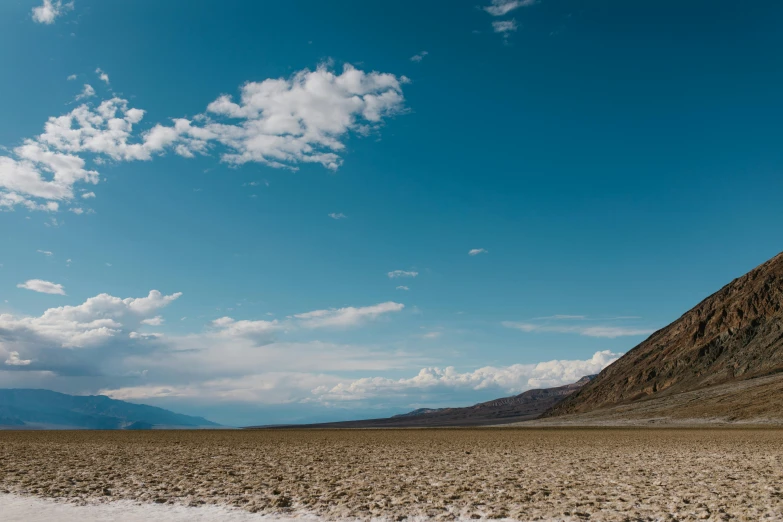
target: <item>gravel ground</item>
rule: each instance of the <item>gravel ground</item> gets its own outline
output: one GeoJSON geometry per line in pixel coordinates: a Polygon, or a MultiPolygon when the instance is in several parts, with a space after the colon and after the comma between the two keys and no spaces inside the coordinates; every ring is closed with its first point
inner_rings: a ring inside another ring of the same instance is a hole
{"type": "Polygon", "coordinates": [[[46,497],[82,504],[103,503],[118,500],[188,506],[215,504],[258,513],[289,516],[317,515],[330,519],[361,518],[400,519],[426,517],[439,519],[508,518],[519,520],[783,520],[783,430],[741,429],[672,430],[668,429],[444,429],[436,430],[303,430],[120,432],[0,432],[0,493],[46,497]]]}

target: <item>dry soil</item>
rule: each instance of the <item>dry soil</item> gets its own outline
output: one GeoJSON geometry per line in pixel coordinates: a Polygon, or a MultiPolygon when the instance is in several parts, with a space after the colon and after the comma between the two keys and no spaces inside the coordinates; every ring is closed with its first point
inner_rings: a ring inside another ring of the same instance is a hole
{"type": "Polygon", "coordinates": [[[68,502],[91,503],[119,500],[187,505],[218,504],[261,513],[294,515],[308,513],[332,519],[347,518],[402,520],[407,517],[460,518],[511,518],[519,520],[783,520],[783,431],[755,429],[693,430],[651,429],[486,429],[392,430],[296,430],[129,432],[0,432],[0,492],[55,498],[68,502]]]}

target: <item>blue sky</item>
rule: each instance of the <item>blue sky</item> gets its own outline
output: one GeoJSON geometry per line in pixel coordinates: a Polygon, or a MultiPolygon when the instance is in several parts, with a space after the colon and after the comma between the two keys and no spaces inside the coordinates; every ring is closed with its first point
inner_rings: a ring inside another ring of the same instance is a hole
{"type": "Polygon", "coordinates": [[[14,0],[0,4],[0,363],[0,387],[46,387],[69,393],[104,393],[235,424],[295,422],[387,415],[422,406],[466,404],[535,387],[562,384],[596,371],[714,291],[782,250],[782,81],[780,3],[571,1],[318,2],[98,1],[50,2],[14,0]]]}

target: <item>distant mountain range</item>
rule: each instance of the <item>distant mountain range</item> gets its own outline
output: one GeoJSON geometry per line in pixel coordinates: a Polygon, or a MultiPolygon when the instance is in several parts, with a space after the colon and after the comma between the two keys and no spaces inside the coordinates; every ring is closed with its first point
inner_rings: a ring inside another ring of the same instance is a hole
{"type": "Polygon", "coordinates": [[[220,425],[202,418],[178,414],[164,409],[146,405],[134,404],[101,396],[76,396],[38,389],[0,389],[0,429],[23,429],[27,428],[50,429],[63,429],[67,428],[84,429],[126,430],[164,428],[196,428],[219,427],[220,425]]]}
{"type": "Polygon", "coordinates": [[[466,407],[443,408],[433,409],[424,408],[386,418],[293,426],[288,427],[335,428],[385,428],[482,426],[513,423],[537,418],[544,412],[588,383],[594,376],[587,376],[574,383],[552,388],[529,390],[518,395],[496,399],[466,407]]]}
{"type": "Polygon", "coordinates": [[[783,423],[783,252],[725,286],[668,326],[658,331],[601,372],[593,381],[545,413],[546,420],[582,423],[607,422],[618,423],[646,419],[651,422],[666,421],[742,421],[783,423]]]}

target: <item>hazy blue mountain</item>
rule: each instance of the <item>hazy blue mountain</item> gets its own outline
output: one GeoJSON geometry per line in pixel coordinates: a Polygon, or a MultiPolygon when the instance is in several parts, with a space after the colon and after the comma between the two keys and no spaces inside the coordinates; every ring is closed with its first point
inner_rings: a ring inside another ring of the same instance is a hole
{"type": "Polygon", "coordinates": [[[0,389],[0,427],[66,427],[88,429],[151,429],[157,427],[186,428],[209,427],[218,427],[219,425],[203,418],[179,414],[160,408],[146,405],[129,403],[104,396],[74,396],[41,389],[0,389]]]}

